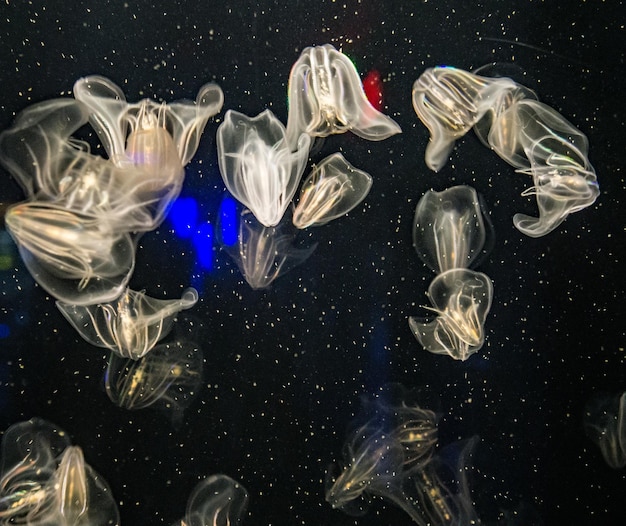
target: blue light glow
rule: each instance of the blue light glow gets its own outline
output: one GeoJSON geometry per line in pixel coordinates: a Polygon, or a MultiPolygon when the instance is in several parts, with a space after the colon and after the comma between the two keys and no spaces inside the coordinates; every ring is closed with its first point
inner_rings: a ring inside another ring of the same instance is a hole
{"type": "Polygon", "coordinates": [[[183,239],[191,237],[198,222],[198,205],[195,199],[190,197],[183,197],[178,199],[173,203],[169,212],[168,217],[177,236],[183,239]]]}
{"type": "Polygon", "coordinates": [[[4,339],[9,337],[11,332],[10,327],[9,325],[2,323],[0,323],[0,339],[4,339]]]}
{"type": "Polygon", "coordinates": [[[192,238],[192,242],[196,251],[198,265],[205,270],[212,270],[214,265],[214,226],[207,222],[197,225],[197,230],[192,238]]]}
{"type": "Polygon", "coordinates": [[[236,202],[234,198],[228,196],[223,198],[220,206],[219,215],[219,220],[221,240],[225,246],[232,246],[237,242],[238,236],[238,218],[236,202]]]}

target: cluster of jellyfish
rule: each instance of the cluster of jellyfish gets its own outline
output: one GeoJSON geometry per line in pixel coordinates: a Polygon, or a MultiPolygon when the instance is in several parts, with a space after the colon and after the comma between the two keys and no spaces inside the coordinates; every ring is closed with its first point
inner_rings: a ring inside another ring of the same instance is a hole
{"type": "Polygon", "coordinates": [[[184,179],[184,168],[195,153],[206,122],[222,108],[223,94],[218,86],[210,83],[201,88],[196,100],[165,105],[146,99],[134,104],[127,102],[120,88],[106,78],[93,76],[76,81],[73,98],[53,99],[29,107],[18,116],[12,128],[0,134],[0,161],[22,187],[28,199],[7,208],[5,219],[6,228],[15,241],[25,265],[39,285],[55,298],[58,309],[83,338],[91,344],[111,350],[106,375],[106,391],[112,401],[121,407],[137,409],[157,404],[173,408],[172,419],[177,421],[200,381],[202,359],[195,343],[184,339],[158,344],[171,331],[176,313],[194,306],[199,297],[194,288],[185,289],[181,298],[169,300],[152,298],[127,286],[134,269],[137,241],[142,234],[155,229],[161,224],[172,201],[179,195],[184,179]],[[72,135],[88,122],[95,131],[109,158],[92,153],[89,144],[72,135]]]}
{"type": "Polygon", "coordinates": [[[365,96],[358,72],[348,57],[330,45],[306,48],[292,68],[289,79],[289,107],[286,127],[269,109],[252,118],[229,109],[217,132],[217,148],[220,171],[226,188],[245,207],[240,216],[238,242],[233,246],[223,245],[227,253],[233,258],[247,282],[254,289],[264,289],[281,275],[307,259],[316,247],[298,248],[293,244],[298,229],[324,225],[350,212],[367,196],[372,185],[372,176],[349,163],[341,153],[334,153],[319,162],[302,181],[310,151],[316,139],[349,131],[369,141],[380,141],[401,132],[400,127],[389,117],[374,108],[365,96]],[[291,204],[293,208],[290,221],[286,216],[291,204]]]}
{"type": "MultiPolygon", "coordinates": [[[[2,442],[2,462],[0,474],[1,505],[0,510],[0,524],[22,524],[32,526],[114,526],[120,524],[119,512],[110,488],[105,480],[85,462],[81,447],[72,445],[66,432],[48,421],[38,418],[15,424],[5,431],[2,442]]],[[[176,526],[202,526],[236,524],[245,511],[248,497],[245,489],[229,477],[221,474],[211,476],[199,482],[190,495],[184,516],[176,526]]]]}
{"type": "MultiPolygon", "coordinates": [[[[122,408],[139,409],[157,404],[177,410],[175,421],[202,382],[202,355],[196,344],[181,338],[164,342],[181,310],[190,308],[199,300],[195,289],[187,289],[179,300],[159,300],[129,289],[138,237],[158,227],[181,190],[186,166],[195,154],[206,122],[223,108],[223,93],[215,83],[202,86],[195,101],[158,104],[148,99],[129,104],[120,88],[104,77],[81,78],[74,86],[74,97],[41,102],[21,112],[12,128],[0,134],[0,162],[17,179],[27,199],[8,208],[4,222],[33,278],[56,300],[58,309],[88,343],[111,350],[105,381],[107,395],[122,408]],[[73,135],[89,122],[109,158],[93,154],[89,145],[73,135]]],[[[290,71],[288,116],[286,127],[269,109],[253,117],[229,110],[217,131],[217,157],[225,187],[240,204],[238,242],[225,248],[252,289],[263,288],[308,256],[312,250],[294,248],[294,231],[325,224],[350,212],[368,195],[373,177],[349,163],[340,153],[331,154],[303,176],[315,139],[349,131],[364,139],[379,141],[401,132],[400,126],[369,103],[354,64],[331,45],[305,48],[290,71]]],[[[413,107],[432,135],[426,151],[426,165],[436,171],[444,165],[455,141],[473,128],[482,142],[534,182],[524,195],[536,195],[539,218],[516,214],[513,220],[518,230],[534,238],[551,232],[571,213],[593,204],[599,193],[595,173],[587,158],[587,138],[553,109],[539,102],[532,91],[507,78],[488,78],[450,67],[427,69],[413,85],[413,107]]],[[[334,508],[356,516],[365,513],[373,497],[401,508],[417,525],[479,524],[466,478],[475,438],[439,448],[437,415],[396,387],[385,387],[370,399],[364,398],[362,412],[350,426],[340,467],[327,471],[326,500],[334,508]]],[[[436,274],[428,290],[433,318],[409,317],[410,329],[425,350],[465,361],[485,342],[484,324],[494,295],[491,278],[474,269],[488,252],[491,224],[481,198],[471,186],[456,186],[439,192],[427,191],[416,207],[412,239],[419,257],[436,274]]],[[[0,524],[118,525],[119,515],[110,487],[85,461],[80,447],[71,445],[67,433],[38,418],[10,426],[3,437],[0,479],[0,524]]],[[[213,475],[198,484],[191,494],[181,526],[239,524],[247,510],[248,492],[227,475],[213,475]]],[[[624,395],[617,401],[603,397],[588,406],[585,427],[611,467],[626,466],[626,404],[624,395]]]]}

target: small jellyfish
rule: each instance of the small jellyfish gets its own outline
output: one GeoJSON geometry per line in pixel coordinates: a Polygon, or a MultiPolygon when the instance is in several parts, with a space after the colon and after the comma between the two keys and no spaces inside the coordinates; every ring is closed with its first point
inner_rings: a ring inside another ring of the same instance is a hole
{"type": "Polygon", "coordinates": [[[214,83],[205,84],[199,91],[195,102],[185,101],[158,104],[148,98],[136,103],[128,103],[121,89],[109,79],[97,75],[79,79],[74,86],[74,97],[89,109],[89,121],[97,133],[114,166],[125,169],[133,168],[123,183],[129,190],[128,195],[142,198],[152,217],[151,224],[145,227],[150,231],[160,224],[170,203],[178,196],[184,177],[184,166],[191,160],[197,149],[200,137],[208,119],[219,112],[223,104],[223,91],[214,83]]]}
{"type": "Polygon", "coordinates": [[[485,339],[484,324],[492,303],[493,289],[492,281],[485,274],[466,269],[452,269],[438,275],[431,283],[428,293],[432,306],[427,308],[438,315],[434,320],[423,320],[416,317],[409,317],[409,325],[414,335],[425,349],[435,354],[446,354],[455,359],[463,361],[482,348],[485,339]]]}
{"type": "Polygon", "coordinates": [[[240,484],[223,473],[209,477],[199,482],[193,490],[188,500],[185,515],[175,526],[234,526],[240,524],[247,508],[248,502],[248,491],[240,484]]]}
{"type": "Polygon", "coordinates": [[[595,171],[588,159],[588,144],[586,136],[552,108],[538,101],[533,91],[507,78],[488,78],[450,67],[437,67],[426,70],[413,85],[413,106],[418,116],[430,131],[430,141],[427,147],[425,161],[430,168],[437,171],[446,163],[455,141],[473,128],[480,140],[521,173],[530,175],[534,184],[521,195],[535,195],[539,209],[539,218],[517,213],[513,218],[514,226],[529,237],[540,237],[552,231],[570,214],[592,205],[600,194],[595,171]]]}
{"type": "Polygon", "coordinates": [[[145,292],[127,289],[116,301],[85,306],[68,304],[58,301],[57,306],[60,311],[85,340],[93,345],[109,349],[123,357],[136,360],[146,355],[171,329],[174,318],[178,312],[193,307],[199,298],[196,289],[190,288],[185,291],[180,299],[168,300],[160,300],[146,296],[145,292]]]}
{"type": "Polygon", "coordinates": [[[367,195],[372,185],[372,179],[370,175],[353,167],[339,152],[326,158],[317,165],[305,180],[302,186],[299,199],[293,214],[293,223],[297,228],[302,229],[312,226],[323,225],[346,214],[357,206],[367,195]]]}
{"type": "Polygon", "coordinates": [[[379,497],[402,509],[413,521],[421,526],[433,524],[477,524],[477,518],[472,506],[465,474],[469,456],[477,440],[473,439],[447,445],[440,456],[435,449],[437,445],[437,416],[432,412],[404,399],[406,393],[401,392],[401,398],[385,385],[377,396],[363,400],[362,414],[357,417],[358,425],[353,425],[345,443],[343,455],[343,468],[335,478],[327,471],[325,500],[333,507],[351,515],[364,515],[373,497],[379,497]],[[455,461],[454,467],[447,466],[451,458],[455,461]]]}
{"type": "Polygon", "coordinates": [[[530,237],[540,237],[552,231],[571,214],[589,206],[597,199],[599,192],[596,174],[588,159],[588,141],[585,135],[552,108],[533,99],[521,99],[513,102],[488,116],[490,125],[477,127],[476,132],[500,157],[516,168],[518,172],[532,176],[533,185],[521,194],[525,196],[535,195],[539,211],[538,218],[519,213],[514,215],[513,221],[516,228],[530,237]]]}
{"type": "Polygon", "coordinates": [[[376,109],[367,99],[358,73],[354,65],[347,56],[337,50],[330,44],[305,48],[291,70],[289,80],[289,109],[287,125],[287,140],[293,149],[299,140],[300,134],[305,133],[313,137],[325,137],[329,135],[350,131],[366,140],[381,141],[402,131],[396,122],[376,109]]]}
{"type": "Polygon", "coordinates": [[[224,249],[236,263],[241,273],[249,285],[254,289],[262,289],[267,287],[276,279],[304,261],[312,254],[317,245],[314,244],[308,247],[300,247],[295,244],[297,230],[285,220],[275,227],[266,227],[259,223],[251,212],[244,208],[239,217],[239,224],[237,240],[234,244],[228,244],[221,241],[224,249]]]}
{"type": "Polygon", "coordinates": [[[468,268],[482,255],[486,240],[486,232],[485,213],[477,192],[471,186],[459,185],[440,192],[430,191],[426,192],[417,204],[413,224],[413,244],[419,256],[430,269],[438,273],[457,268],[468,268]]]}
{"type": "Polygon", "coordinates": [[[413,106],[417,115],[430,132],[430,140],[426,150],[425,160],[428,167],[434,171],[439,171],[446,163],[456,140],[464,136],[488,110],[488,105],[485,101],[490,99],[489,95],[481,98],[481,94],[495,82],[502,86],[515,86],[509,79],[487,79],[453,67],[436,67],[425,70],[414,84],[412,96],[413,106]]]}
{"type": "Polygon", "coordinates": [[[233,196],[253,213],[260,223],[267,227],[273,227],[279,223],[291,201],[300,181],[308,156],[311,139],[306,133],[298,136],[294,152],[288,145],[284,126],[269,109],[252,118],[229,109],[217,133],[217,145],[220,170],[226,187],[233,196]]]}
{"type": "Polygon", "coordinates": [[[82,305],[111,301],[122,293],[134,269],[136,242],[128,232],[112,231],[109,224],[96,217],[57,207],[54,203],[42,201],[21,202],[8,208],[5,217],[7,229],[16,243],[23,261],[33,278],[48,292],[61,302],[82,305]]]}
{"type": "Polygon", "coordinates": [[[595,395],[586,405],[584,420],[584,427],[587,435],[599,448],[607,464],[614,469],[620,469],[626,467],[626,392],[618,396],[610,396],[603,394],[595,395]]]}
{"type": "Polygon", "coordinates": [[[11,426],[5,433],[2,442],[2,468],[0,480],[0,524],[26,524],[34,526],[108,526],[119,525],[119,513],[107,482],[85,462],[82,450],[79,446],[71,446],[66,432],[47,421],[37,418],[11,426]]]}
{"type": "Polygon", "coordinates": [[[130,410],[138,410],[150,407],[163,410],[171,417],[172,424],[176,427],[181,423],[186,409],[192,402],[197,394],[202,382],[203,358],[202,351],[191,341],[177,339],[172,342],[159,344],[149,353],[138,360],[126,359],[112,352],[110,356],[105,374],[105,389],[111,401],[118,406],[130,410]]]}

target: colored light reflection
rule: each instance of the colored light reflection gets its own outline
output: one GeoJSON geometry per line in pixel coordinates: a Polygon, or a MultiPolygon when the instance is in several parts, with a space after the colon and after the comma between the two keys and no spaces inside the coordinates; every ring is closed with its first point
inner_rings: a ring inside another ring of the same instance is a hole
{"type": "Polygon", "coordinates": [[[196,200],[191,197],[183,197],[176,200],[171,207],[168,217],[177,236],[183,239],[186,239],[192,236],[196,228],[198,221],[198,205],[196,200]]]}
{"type": "Polygon", "coordinates": [[[224,245],[231,246],[237,242],[238,234],[237,220],[238,220],[237,208],[235,199],[227,196],[222,199],[219,211],[219,220],[221,239],[224,245]]]}
{"type": "Polygon", "coordinates": [[[380,72],[374,69],[369,71],[363,80],[363,87],[366,97],[370,103],[376,110],[381,111],[383,108],[384,97],[383,99],[383,83],[380,72]]]}
{"type": "Polygon", "coordinates": [[[214,266],[214,227],[210,223],[206,222],[197,226],[197,229],[192,238],[192,242],[196,252],[197,262],[200,267],[205,270],[212,270],[214,266]]]}
{"type": "Polygon", "coordinates": [[[215,226],[207,221],[201,221],[198,202],[192,197],[181,197],[174,202],[168,214],[168,219],[176,236],[182,239],[190,239],[196,255],[196,263],[201,270],[209,271],[213,269],[215,264],[215,253],[216,233],[220,243],[230,246],[237,243],[238,233],[238,222],[237,203],[234,198],[227,196],[222,199],[218,212],[217,224],[218,232],[215,226]]]}
{"type": "Polygon", "coordinates": [[[11,332],[10,326],[4,323],[0,323],[0,339],[5,339],[9,337],[11,332]]]}

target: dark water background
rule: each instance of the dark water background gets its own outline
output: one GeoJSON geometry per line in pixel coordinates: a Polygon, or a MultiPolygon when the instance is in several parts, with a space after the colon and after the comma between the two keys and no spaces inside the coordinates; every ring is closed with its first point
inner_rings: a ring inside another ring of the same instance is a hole
{"type": "MultiPolygon", "coordinates": [[[[477,511],[484,523],[495,524],[506,510],[526,510],[525,524],[625,524],[626,472],[610,470],[582,428],[584,405],[595,392],[617,394],[626,390],[624,264],[626,258],[624,156],[624,52],[626,39],[623,2],[367,1],[205,2],[5,2],[0,8],[0,128],[8,128],[17,113],[31,103],[69,94],[76,78],[100,73],[122,86],[128,100],[194,98],[201,85],[215,80],[225,92],[225,107],[254,115],[268,107],[286,122],[286,87],[290,68],[306,45],[331,43],[351,57],[362,76],[374,68],[384,76],[385,111],[399,123],[404,133],[375,144],[348,134],[328,138],[314,161],[338,150],[375,179],[365,202],[346,217],[306,234],[319,246],[306,262],[261,291],[251,290],[227,255],[215,248],[213,269],[199,270],[191,242],[177,237],[168,221],[141,239],[131,286],[158,298],[179,295],[181,287],[196,286],[201,300],[185,317],[194,321],[205,361],[203,386],[178,429],[159,411],[128,412],[112,405],[101,386],[107,353],[84,342],[63,319],[49,296],[33,282],[7,236],[0,238],[5,264],[0,274],[0,321],[6,329],[0,342],[0,429],[38,415],[66,429],[92,466],[110,483],[125,525],[169,524],[182,516],[188,495],[200,477],[222,472],[241,482],[251,494],[245,525],[411,524],[410,518],[389,504],[376,501],[368,514],[355,520],[325,503],[323,478],[327,465],[339,459],[348,423],[358,410],[360,397],[391,381],[423,392],[424,405],[442,414],[440,432],[443,443],[479,434],[470,484],[477,511]],[[519,196],[529,183],[470,134],[459,143],[447,165],[436,175],[426,168],[423,157],[428,134],[411,107],[411,86],[426,67],[447,64],[470,70],[490,63],[534,91],[587,135],[602,194],[594,206],[571,216],[555,232],[538,239],[527,238],[512,227],[514,212],[535,213],[535,200],[519,196]],[[411,223],[416,203],[427,189],[441,190],[455,184],[471,184],[484,196],[496,231],[495,248],[479,268],[493,279],[495,292],[484,349],[463,364],[424,351],[408,329],[407,316],[421,315],[431,274],[411,247],[411,223]]],[[[217,168],[215,134],[223,112],[208,123],[196,157],[187,168],[183,196],[197,199],[202,220],[214,221],[225,190],[217,168]]],[[[18,186],[4,170],[0,175],[0,200],[5,205],[24,199],[18,186]]]]}

